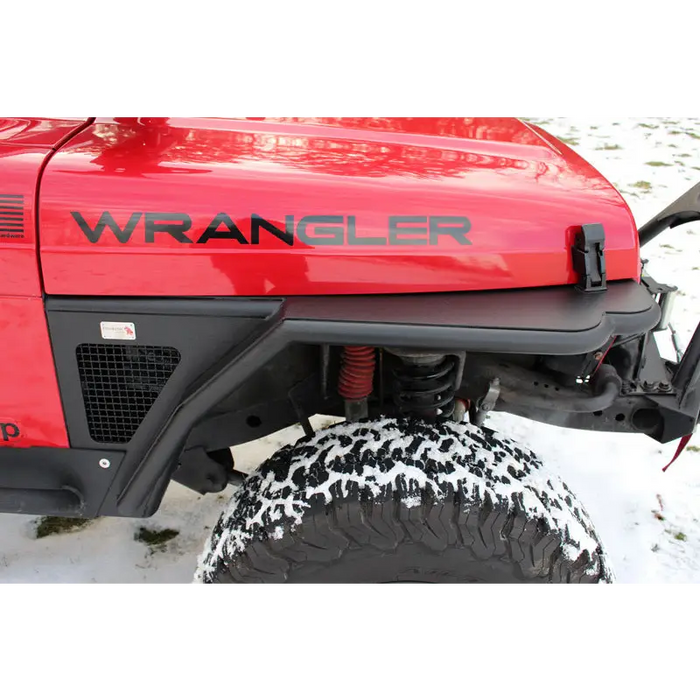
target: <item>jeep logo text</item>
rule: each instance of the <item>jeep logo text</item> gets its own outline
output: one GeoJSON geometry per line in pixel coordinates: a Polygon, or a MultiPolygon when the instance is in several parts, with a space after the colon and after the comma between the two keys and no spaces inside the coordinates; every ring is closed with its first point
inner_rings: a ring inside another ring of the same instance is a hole
{"type": "Polygon", "coordinates": [[[3,441],[8,442],[12,439],[18,438],[20,436],[20,432],[19,428],[16,424],[7,422],[9,423],[0,423],[0,435],[3,441]]]}

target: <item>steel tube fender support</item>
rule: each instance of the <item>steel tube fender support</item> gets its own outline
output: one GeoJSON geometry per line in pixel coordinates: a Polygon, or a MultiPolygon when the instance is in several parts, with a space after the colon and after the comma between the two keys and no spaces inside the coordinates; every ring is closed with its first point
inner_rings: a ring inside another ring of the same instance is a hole
{"type": "MultiPolygon", "coordinates": [[[[614,368],[608,365],[603,365],[599,370],[594,380],[594,387],[596,394],[570,400],[557,399],[556,404],[557,409],[566,413],[591,413],[604,410],[610,407],[620,395],[621,387],[621,380],[614,368]]],[[[499,399],[502,403],[545,409],[552,409],[553,401],[545,397],[529,395],[518,390],[502,386],[499,399]]]]}
{"type": "MultiPolygon", "coordinates": [[[[471,319],[467,313],[473,305],[473,296],[453,294],[448,305],[442,295],[419,295],[382,299],[381,305],[372,297],[343,298],[295,297],[288,299],[243,346],[237,346],[169,409],[167,416],[144,446],[127,452],[117,480],[105,500],[114,498],[119,514],[143,517],[157,485],[169,476],[167,472],[183,447],[190,430],[205,413],[233,391],[253,373],[293,343],[411,347],[463,351],[574,355],[597,350],[613,335],[651,330],[658,322],[662,313],[653,299],[639,284],[630,281],[610,284],[604,297],[592,298],[569,289],[518,291],[517,299],[526,299],[533,320],[511,316],[507,327],[484,315],[483,308],[471,319]],[[582,317],[564,330],[538,326],[535,320],[542,317],[541,307],[548,299],[560,318],[570,318],[574,308],[582,317]]],[[[600,410],[601,404],[610,405],[615,398],[613,386],[595,397],[581,399],[583,405],[574,404],[570,410],[583,413],[600,410]]],[[[511,293],[483,296],[495,309],[502,308],[502,299],[513,299],[511,293]]]]}
{"type": "Polygon", "coordinates": [[[118,498],[118,507],[123,510],[134,511],[150,496],[149,489],[139,488],[142,484],[151,485],[160,477],[162,464],[168,464],[173,454],[177,454],[184,445],[188,434],[197,419],[236,388],[251,374],[285,348],[290,339],[281,331],[279,318],[262,332],[251,339],[244,350],[234,349],[234,356],[224,363],[220,369],[177,406],[159,432],[147,453],[139,461],[139,456],[129,457],[133,472],[118,498]]]}

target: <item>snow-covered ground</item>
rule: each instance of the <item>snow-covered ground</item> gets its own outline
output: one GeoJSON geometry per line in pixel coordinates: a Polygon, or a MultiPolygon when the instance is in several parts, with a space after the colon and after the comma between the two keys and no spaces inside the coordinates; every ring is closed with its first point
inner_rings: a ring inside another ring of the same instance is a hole
{"type": "MultiPolygon", "coordinates": [[[[504,415],[494,415],[488,424],[532,448],[559,473],[584,503],[608,549],[620,582],[700,582],[700,437],[694,438],[688,450],[665,475],[661,471],[675,453],[675,445],[661,446],[641,436],[620,436],[563,430],[504,415]]],[[[230,495],[231,488],[221,495],[201,497],[173,483],[158,514],[147,521],[100,519],[77,531],[36,538],[37,518],[0,515],[0,582],[189,582],[206,535],[230,495]],[[160,545],[149,545],[135,538],[142,526],[157,531],[171,529],[172,538],[160,545]]],[[[532,119],[573,146],[624,193],[640,225],[700,179],[700,118],[623,118],[608,120],[545,117],[532,119]]],[[[700,223],[668,233],[645,249],[653,277],[678,285],[683,290],[676,303],[675,326],[685,347],[700,315],[700,223]]],[[[302,435],[300,429],[292,428],[265,439],[233,450],[238,465],[250,470],[282,445],[302,435]]]]}

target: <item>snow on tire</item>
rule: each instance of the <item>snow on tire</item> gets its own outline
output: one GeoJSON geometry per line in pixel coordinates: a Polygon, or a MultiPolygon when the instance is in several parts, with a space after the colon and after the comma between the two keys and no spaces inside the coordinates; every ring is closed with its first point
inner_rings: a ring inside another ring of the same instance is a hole
{"type": "Polygon", "coordinates": [[[604,551],[586,512],[559,477],[547,471],[532,452],[489,430],[457,423],[429,424],[413,419],[387,419],[337,424],[278,451],[243,483],[213,530],[200,560],[195,580],[208,583],[239,582],[368,582],[401,581],[461,582],[611,582],[613,577],[604,551]]]}

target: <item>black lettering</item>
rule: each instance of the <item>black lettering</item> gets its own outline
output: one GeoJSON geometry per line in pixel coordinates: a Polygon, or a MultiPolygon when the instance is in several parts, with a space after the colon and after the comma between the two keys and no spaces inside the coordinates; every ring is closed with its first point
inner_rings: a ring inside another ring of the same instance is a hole
{"type": "Polygon", "coordinates": [[[302,218],[297,227],[297,236],[301,242],[311,245],[342,245],[344,238],[344,216],[307,216],[302,218]],[[313,235],[306,232],[307,226],[314,226],[313,235]],[[321,226],[324,224],[331,224],[331,226],[321,226]]]}
{"type": "Polygon", "coordinates": [[[150,243],[155,242],[155,233],[167,233],[181,243],[190,243],[194,242],[183,233],[191,228],[191,219],[187,214],[178,213],[147,212],[145,216],[145,242],[150,243]],[[167,221],[177,222],[179,223],[162,223],[167,221]]]}
{"type": "Polygon", "coordinates": [[[71,214],[85,235],[91,243],[98,243],[105,228],[109,227],[117,239],[121,243],[127,243],[142,215],[140,212],[133,213],[130,217],[128,222],[123,229],[118,226],[110,212],[103,212],[95,228],[91,229],[80,212],[72,211],[71,214]]]}
{"type": "Polygon", "coordinates": [[[411,217],[393,216],[389,218],[389,241],[391,245],[427,245],[428,241],[427,239],[428,231],[427,227],[428,217],[411,217]],[[400,224],[423,224],[423,227],[411,226],[400,226],[400,224]],[[423,238],[399,238],[405,235],[414,236],[419,235],[423,238]]]}
{"type": "Polygon", "coordinates": [[[248,244],[248,241],[240,230],[229,216],[225,213],[219,213],[212,221],[197,241],[197,244],[202,244],[213,238],[216,239],[232,239],[237,241],[242,244],[248,244]],[[223,223],[227,228],[227,230],[218,231],[218,227],[223,223]]]}
{"type": "MultiPolygon", "coordinates": [[[[391,216],[389,220],[388,244],[393,245],[439,245],[441,236],[449,236],[462,245],[473,245],[467,235],[471,229],[471,222],[467,217],[457,216],[391,216]]],[[[347,228],[344,216],[306,216],[301,219],[296,230],[299,240],[309,245],[342,245],[347,231],[347,244],[354,246],[378,246],[387,244],[387,239],[379,236],[358,237],[355,216],[347,216],[347,228]]],[[[256,214],[251,216],[251,235],[249,241],[227,213],[218,213],[196,242],[203,245],[212,239],[225,239],[234,240],[241,244],[260,244],[260,230],[266,231],[289,246],[293,246],[295,233],[294,216],[286,215],[284,228],[256,214]]],[[[145,217],[145,242],[155,243],[155,233],[166,233],[182,244],[194,242],[184,233],[192,228],[191,217],[183,213],[146,212],[145,217]]],[[[110,229],[119,243],[128,243],[143,213],[134,211],[124,227],[119,226],[110,212],[104,211],[92,229],[80,212],[72,210],[71,214],[85,236],[92,243],[99,242],[106,228],[110,229]]]]}
{"type": "Polygon", "coordinates": [[[348,216],[347,237],[348,245],[386,245],[387,242],[386,238],[376,237],[357,237],[356,232],[356,216],[348,216]]]}
{"type": "Polygon", "coordinates": [[[441,235],[447,235],[452,237],[462,245],[472,245],[471,241],[465,236],[471,230],[471,221],[466,217],[444,216],[432,216],[430,219],[430,245],[437,245],[439,242],[438,237],[441,235]]]}
{"type": "Polygon", "coordinates": [[[19,429],[17,425],[13,423],[2,423],[0,426],[0,431],[2,435],[3,440],[7,442],[11,439],[19,437],[20,433],[19,429]]]}
{"type": "Polygon", "coordinates": [[[289,246],[294,246],[294,216],[287,216],[285,220],[285,230],[280,229],[279,227],[254,213],[251,218],[251,244],[259,244],[259,233],[261,228],[270,233],[289,246]]]}

